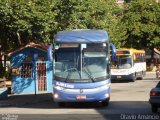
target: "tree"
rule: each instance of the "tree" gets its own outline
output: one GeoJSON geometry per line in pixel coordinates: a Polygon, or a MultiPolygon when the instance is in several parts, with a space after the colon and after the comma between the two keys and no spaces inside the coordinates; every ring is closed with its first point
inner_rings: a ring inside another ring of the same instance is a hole
{"type": "Polygon", "coordinates": [[[92,0],[57,0],[57,1],[54,7],[53,8],[53,12],[56,13],[55,20],[58,24],[57,25],[57,32],[62,30],[73,29],[102,29],[107,31],[108,32],[109,32],[110,39],[112,42],[117,41],[115,42],[117,45],[121,43],[119,38],[120,38],[122,34],[119,34],[119,27],[116,25],[120,22],[117,21],[120,19],[117,19],[118,17],[119,12],[121,12],[120,8],[117,5],[115,0],[98,0],[100,1],[92,0]]]}
{"type": "Polygon", "coordinates": [[[32,26],[30,31],[30,35],[32,39],[32,40],[36,40],[36,41],[38,40],[44,42],[51,42],[52,39],[53,41],[53,35],[56,28],[56,24],[58,24],[54,21],[55,17],[54,19],[55,14],[52,11],[52,9],[54,5],[55,4],[53,0],[46,1],[44,0],[40,0],[36,2],[30,2],[29,7],[30,5],[31,11],[31,16],[30,23],[32,26]]]}
{"type": "MultiPolygon", "coordinates": [[[[50,0],[51,1],[37,0],[27,0],[29,1],[21,0],[9,0],[5,1],[0,1],[0,43],[1,45],[0,52],[6,53],[6,51],[10,50],[27,43],[27,42],[32,41],[50,42],[52,37],[53,32],[55,27],[54,17],[54,13],[51,11],[54,4],[54,1],[50,0]]],[[[2,56],[0,53],[0,57],[2,56]]]]}
{"type": "Polygon", "coordinates": [[[153,50],[154,46],[155,47],[159,48],[160,44],[160,4],[155,2],[155,0],[135,0],[128,4],[126,4],[123,18],[121,22],[127,28],[125,28],[127,32],[126,33],[126,40],[123,41],[127,42],[125,44],[125,46],[129,47],[140,48],[144,48],[149,47],[153,50]]]}
{"type": "Polygon", "coordinates": [[[122,30],[122,27],[119,27],[119,16],[117,16],[121,11],[114,0],[102,0],[98,1],[88,0],[51,0],[47,1],[41,0],[27,0],[29,1],[21,0],[9,0],[5,1],[0,1],[0,24],[1,26],[0,31],[1,35],[0,38],[2,46],[9,45],[4,49],[10,49],[15,48],[20,45],[24,44],[30,41],[42,41],[49,42],[53,39],[53,35],[57,33],[57,32],[61,30],[72,29],[103,29],[108,31],[111,41],[117,45],[121,43],[119,40],[124,37],[124,33],[120,29],[122,30]]]}
{"type": "Polygon", "coordinates": [[[11,46],[7,48],[7,49],[16,47],[22,44],[24,44],[30,41],[35,41],[50,42],[51,40],[51,32],[53,33],[54,28],[55,24],[54,19],[54,13],[51,11],[54,4],[55,3],[51,1],[37,0],[39,1],[32,0],[28,0],[27,2],[24,0],[16,1],[18,0],[8,0],[6,1],[0,1],[0,25],[2,26],[0,29],[1,36],[0,37],[1,42],[3,48],[3,45],[7,45],[11,46]]]}

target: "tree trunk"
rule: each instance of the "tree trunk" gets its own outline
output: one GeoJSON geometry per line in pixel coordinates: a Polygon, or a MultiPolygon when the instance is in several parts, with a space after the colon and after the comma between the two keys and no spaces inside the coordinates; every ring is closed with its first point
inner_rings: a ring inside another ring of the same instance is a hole
{"type": "Polygon", "coordinates": [[[21,45],[22,44],[19,32],[17,30],[16,35],[17,33],[18,43],[21,45]]]}

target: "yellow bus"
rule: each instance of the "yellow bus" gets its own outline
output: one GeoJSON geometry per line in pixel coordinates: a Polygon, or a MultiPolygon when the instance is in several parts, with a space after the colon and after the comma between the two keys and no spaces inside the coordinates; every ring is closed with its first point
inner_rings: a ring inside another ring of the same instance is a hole
{"type": "Polygon", "coordinates": [[[131,48],[124,48],[120,49],[117,49],[116,57],[116,61],[112,61],[111,74],[111,79],[112,81],[117,80],[130,80],[134,82],[135,80],[139,78],[139,79],[143,79],[144,75],[145,77],[146,71],[146,66],[145,55],[145,51],[143,50],[138,50],[131,48]]]}

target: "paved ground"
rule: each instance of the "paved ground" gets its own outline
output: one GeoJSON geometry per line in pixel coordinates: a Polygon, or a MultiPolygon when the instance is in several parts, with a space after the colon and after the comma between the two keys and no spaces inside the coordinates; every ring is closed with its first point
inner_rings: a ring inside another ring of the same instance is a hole
{"type": "Polygon", "coordinates": [[[136,82],[123,82],[119,83],[119,82],[111,84],[111,91],[112,95],[111,97],[111,101],[148,101],[149,97],[150,89],[156,86],[156,85],[158,81],[155,77],[155,73],[153,72],[149,73],[147,73],[146,78],[145,76],[144,80],[137,80],[136,82]],[[118,92],[120,94],[115,94],[118,92]],[[130,96],[131,97],[126,97],[126,96],[130,96]],[[136,97],[135,99],[135,95],[136,93],[136,97]],[[143,81],[143,83],[141,82],[143,81]]]}
{"type": "MultiPolygon", "coordinates": [[[[149,93],[150,89],[156,85],[158,81],[158,80],[155,79],[155,73],[149,72],[151,73],[147,73],[146,77],[142,80],[138,80],[135,82],[130,82],[112,83],[111,86],[111,99],[110,103],[108,107],[103,107],[99,104],[95,105],[94,103],[87,104],[89,103],[83,104],[75,104],[69,105],[65,108],[59,108],[52,100],[52,94],[30,95],[11,96],[6,100],[1,100],[0,103],[0,114],[0,118],[6,117],[7,112],[10,115],[16,115],[11,118],[15,117],[20,114],[22,115],[18,116],[18,117],[25,120],[30,119],[36,120],[51,119],[61,120],[64,119],[68,120],[69,119],[80,120],[83,116],[83,119],[90,120],[98,120],[96,119],[103,120],[107,120],[130,119],[126,116],[132,117],[131,115],[133,115],[132,119],[137,118],[138,118],[138,115],[150,115],[155,118],[152,120],[156,120],[160,119],[160,116],[157,116],[157,114],[153,115],[151,111],[150,105],[148,101],[149,97],[149,93]],[[33,114],[31,115],[26,115],[28,114],[33,114]]],[[[147,119],[150,120],[151,118],[147,119]]]]}
{"type": "MultiPolygon", "coordinates": [[[[22,106],[31,104],[38,104],[42,102],[45,103],[49,103],[47,102],[53,103],[52,99],[52,95],[50,92],[49,94],[31,95],[20,95],[14,96],[16,95],[11,95],[5,100],[0,100],[0,107],[9,107],[14,106],[14,107],[18,106],[22,106]]],[[[122,97],[122,94],[126,94],[125,95],[127,96],[128,94],[132,94],[132,92],[135,92],[135,85],[136,87],[138,83],[136,84],[133,82],[121,82],[124,84],[116,83],[111,84],[111,93],[112,91],[111,97],[111,101],[123,101],[124,99],[126,100],[126,97],[122,97]],[[129,86],[130,86],[130,88],[126,87],[127,88],[123,87],[123,89],[118,89],[123,86],[129,86]],[[121,94],[112,94],[114,93],[118,92],[117,91],[121,94]],[[127,92],[130,91],[129,93],[127,92]]],[[[148,72],[145,74],[147,74],[145,78],[144,85],[142,84],[139,88],[137,92],[139,96],[139,99],[136,100],[140,101],[144,101],[148,99],[148,95],[146,95],[145,98],[141,96],[145,96],[140,94],[140,93],[145,94],[142,92],[147,90],[146,94],[150,93],[149,92],[148,89],[149,91],[148,87],[144,88],[145,85],[148,84],[148,86],[155,86],[157,80],[155,78],[155,72],[148,72]]],[[[131,101],[135,99],[131,97],[127,99],[129,101],[131,101]]]]}

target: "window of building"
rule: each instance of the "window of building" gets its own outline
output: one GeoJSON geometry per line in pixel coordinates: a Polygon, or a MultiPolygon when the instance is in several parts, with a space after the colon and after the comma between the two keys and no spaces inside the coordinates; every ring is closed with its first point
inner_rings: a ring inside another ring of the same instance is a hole
{"type": "Polygon", "coordinates": [[[22,63],[21,66],[21,78],[32,78],[32,63],[22,63]]]}

